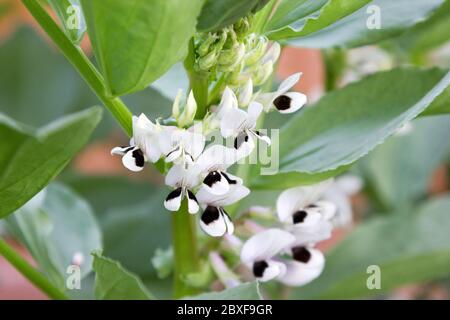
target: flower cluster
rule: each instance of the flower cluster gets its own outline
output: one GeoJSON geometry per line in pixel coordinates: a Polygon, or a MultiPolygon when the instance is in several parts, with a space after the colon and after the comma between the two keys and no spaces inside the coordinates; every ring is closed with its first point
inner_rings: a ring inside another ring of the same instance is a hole
{"type": "Polygon", "coordinates": [[[238,98],[235,91],[229,87],[225,87],[219,105],[211,107],[210,112],[203,120],[194,121],[197,105],[192,91],[183,103],[179,93],[173,104],[173,125],[164,125],[158,120],[154,123],[143,114],[133,117],[133,136],[128,146],[113,148],[112,154],[121,155],[124,166],[133,172],[141,171],[146,162],[164,161],[170,168],[166,173],[165,184],[173,189],[168,195],[163,205],[170,211],[179,211],[183,198],[187,200],[189,213],[194,214],[203,209],[200,221],[201,228],[208,234],[215,237],[233,233],[234,226],[224,207],[240,200],[249,194],[249,189],[243,185],[242,179],[229,173],[227,169],[238,161],[250,155],[258,140],[270,145],[270,138],[260,132],[257,128],[258,117],[265,111],[278,110],[283,113],[296,111],[306,103],[306,96],[297,92],[289,92],[290,88],[299,80],[301,74],[294,74],[284,81],[275,92],[262,93],[254,91],[253,85],[246,85],[238,98]],[[232,147],[219,144],[206,144],[206,135],[213,132],[219,133],[223,138],[232,140],[232,147]]]}
{"type": "Polygon", "coordinates": [[[284,284],[292,286],[299,286],[307,284],[319,276],[323,270],[325,263],[325,259],[321,251],[315,248],[315,244],[330,237],[333,226],[332,221],[337,209],[335,204],[321,199],[325,191],[330,187],[332,180],[328,180],[313,186],[300,186],[282,192],[277,201],[277,214],[281,227],[268,229],[254,235],[246,241],[242,248],[241,255],[242,262],[250,268],[255,278],[261,281],[276,279],[284,284]]]}

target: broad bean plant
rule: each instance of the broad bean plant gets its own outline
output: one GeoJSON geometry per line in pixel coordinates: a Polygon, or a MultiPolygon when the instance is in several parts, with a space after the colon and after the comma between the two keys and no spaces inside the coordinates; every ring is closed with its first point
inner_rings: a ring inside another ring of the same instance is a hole
{"type": "MultiPolygon", "coordinates": [[[[441,278],[449,274],[450,238],[448,234],[450,198],[426,201],[426,185],[433,170],[450,155],[448,143],[450,100],[448,60],[433,58],[434,50],[449,41],[449,0],[159,0],[145,1],[105,0],[21,0],[51,43],[67,60],[48,62],[75,69],[99,105],[73,113],[38,129],[13,119],[8,112],[0,115],[0,217],[6,230],[32,253],[40,272],[23,260],[6,241],[0,240],[0,253],[50,298],[142,299],[173,298],[241,299],[284,298],[361,298],[411,282],[441,278]],[[103,156],[120,161],[129,172],[126,179],[106,180],[76,178],[71,170],[63,170],[88,142],[96,127],[112,121],[112,127],[123,131],[109,154],[102,149],[103,156]],[[287,47],[314,49],[322,55],[325,79],[324,93],[314,96],[298,90],[308,73],[321,72],[310,68],[281,77],[278,67],[287,47]],[[350,198],[363,190],[368,192],[370,218],[374,212],[389,212],[376,221],[359,217],[356,222],[350,198]],[[325,256],[326,241],[342,229],[350,235],[325,256]],[[93,55],[81,44],[89,39],[93,55]]],[[[43,95],[74,84],[61,77],[59,89],[51,86],[43,95]]],[[[44,105],[28,105],[28,113],[37,117],[44,105]]],[[[43,84],[52,76],[44,71],[39,76],[43,84]]]]}

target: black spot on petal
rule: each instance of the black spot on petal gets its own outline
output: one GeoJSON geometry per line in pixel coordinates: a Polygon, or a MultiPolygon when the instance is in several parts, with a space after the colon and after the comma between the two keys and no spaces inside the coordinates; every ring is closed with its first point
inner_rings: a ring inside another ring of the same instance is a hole
{"type": "Polygon", "coordinates": [[[166,201],[169,201],[173,199],[177,198],[181,195],[182,189],[181,187],[178,188],[169,193],[167,197],[166,196],[166,201]]]}
{"type": "Polygon", "coordinates": [[[217,182],[221,181],[221,174],[217,171],[212,171],[214,172],[210,172],[205,178],[203,182],[205,184],[211,187],[217,182]]]}
{"type": "Polygon", "coordinates": [[[263,277],[265,269],[268,267],[268,263],[265,261],[255,261],[253,265],[253,273],[255,277],[259,278],[263,277]]]}
{"type": "Polygon", "coordinates": [[[220,213],[219,208],[212,206],[211,206],[206,207],[206,208],[202,214],[201,219],[206,225],[218,220],[220,216],[220,213]]]}
{"type": "Polygon", "coordinates": [[[145,161],[145,159],[143,153],[140,149],[135,149],[132,153],[132,155],[135,160],[135,162],[136,166],[140,167],[144,167],[145,161]]]}
{"type": "Polygon", "coordinates": [[[311,254],[309,250],[304,247],[300,246],[296,247],[294,247],[291,249],[294,260],[301,262],[306,263],[311,259],[311,254]]]}
{"type": "Polygon", "coordinates": [[[237,180],[231,179],[225,172],[221,172],[221,175],[226,179],[229,184],[237,184],[237,180]]]}
{"type": "Polygon", "coordinates": [[[290,108],[292,99],[289,97],[285,95],[280,95],[282,96],[278,96],[273,102],[274,106],[278,109],[276,110],[286,110],[290,108]]]}
{"type": "Polygon", "coordinates": [[[307,216],[307,212],[304,210],[300,210],[296,212],[292,215],[292,218],[294,224],[305,222],[304,221],[304,220],[307,216]]]}
{"type": "Polygon", "coordinates": [[[198,202],[195,195],[189,190],[187,190],[187,195],[189,199],[193,200],[198,203],[198,202]]]}
{"type": "Polygon", "coordinates": [[[248,134],[246,132],[242,132],[235,138],[234,143],[234,147],[236,150],[239,149],[242,145],[244,143],[248,142],[249,138],[248,134]]]}

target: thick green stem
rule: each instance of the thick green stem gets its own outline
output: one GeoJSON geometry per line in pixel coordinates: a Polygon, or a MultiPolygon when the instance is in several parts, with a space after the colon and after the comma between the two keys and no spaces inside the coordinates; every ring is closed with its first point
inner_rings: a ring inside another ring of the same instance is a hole
{"type": "Polygon", "coordinates": [[[188,275],[199,271],[199,261],[196,237],[196,226],[195,215],[188,214],[187,205],[187,201],[183,201],[182,205],[179,211],[172,214],[172,233],[174,256],[174,297],[179,298],[196,294],[198,289],[189,286],[185,281],[188,275]]]}
{"type": "Polygon", "coordinates": [[[107,96],[103,78],[83,52],[79,47],[75,46],[49,15],[45,9],[35,0],[21,0],[42,28],[69,61],[81,75],[87,83],[130,137],[132,134],[132,114],[120,98],[107,96]]]}
{"type": "Polygon", "coordinates": [[[33,268],[33,267],[2,239],[0,237],[0,254],[12,265],[25,277],[32,283],[49,297],[49,298],[59,300],[64,300],[68,299],[64,294],[52,284],[50,282],[42,273],[33,268]]]}
{"type": "Polygon", "coordinates": [[[197,106],[197,110],[195,118],[199,120],[203,119],[206,114],[208,110],[208,100],[209,78],[210,73],[203,71],[197,71],[195,68],[195,47],[194,40],[190,39],[188,55],[184,62],[184,66],[189,78],[190,86],[196,100],[197,106]]]}

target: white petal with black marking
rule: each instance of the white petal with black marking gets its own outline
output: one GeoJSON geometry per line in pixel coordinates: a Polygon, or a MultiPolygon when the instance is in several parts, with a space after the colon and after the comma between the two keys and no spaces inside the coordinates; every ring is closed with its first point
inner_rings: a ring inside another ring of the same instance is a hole
{"type": "Polygon", "coordinates": [[[281,113],[292,113],[297,111],[306,104],[307,100],[307,96],[303,94],[298,92],[289,92],[284,94],[283,94],[276,97],[273,102],[274,107],[281,113]]]}
{"type": "Polygon", "coordinates": [[[222,208],[220,208],[221,213],[225,223],[227,229],[227,233],[228,235],[232,235],[234,232],[234,225],[231,219],[226,211],[222,208]]]}
{"type": "Polygon", "coordinates": [[[111,155],[119,155],[123,156],[124,155],[129,151],[134,149],[134,147],[132,146],[125,146],[123,147],[116,147],[111,150],[111,155]]]}
{"type": "Polygon", "coordinates": [[[281,193],[277,200],[277,213],[280,221],[289,223],[292,218],[292,215],[299,210],[305,208],[309,205],[317,201],[324,192],[329,188],[333,181],[332,179],[329,179],[314,185],[308,186],[302,186],[291,188],[286,190],[281,193]]]}
{"type": "Polygon", "coordinates": [[[257,130],[253,132],[256,137],[260,140],[264,142],[268,145],[270,146],[271,144],[271,140],[268,136],[264,134],[259,131],[257,131],[257,130]]]}
{"type": "Polygon", "coordinates": [[[194,214],[198,212],[199,210],[199,205],[195,195],[189,190],[187,190],[186,193],[187,198],[188,202],[188,211],[190,214],[194,214]]]}
{"type": "Polygon", "coordinates": [[[183,196],[183,189],[180,187],[169,193],[164,202],[164,205],[167,210],[172,211],[177,211],[180,209],[183,196]]]}
{"type": "Polygon", "coordinates": [[[283,276],[279,277],[278,280],[286,285],[293,286],[302,286],[307,284],[319,277],[323,270],[325,265],[325,259],[322,253],[316,249],[304,247],[295,247],[292,249],[293,261],[285,261],[286,271],[283,276]]]}
{"type": "Polygon", "coordinates": [[[262,282],[266,282],[274,279],[284,275],[286,271],[286,266],[281,262],[270,260],[262,260],[260,261],[255,261],[252,266],[252,271],[255,278],[262,282]]]}
{"type": "Polygon", "coordinates": [[[212,172],[211,172],[204,178],[203,183],[203,187],[210,193],[216,195],[222,195],[227,193],[230,187],[230,186],[226,178],[218,171],[214,171],[212,172]]]}
{"type": "Polygon", "coordinates": [[[220,207],[224,207],[225,206],[230,205],[246,197],[250,192],[248,188],[242,185],[242,181],[238,181],[238,184],[234,184],[230,185],[230,189],[226,194],[220,195],[215,195],[210,193],[207,189],[203,187],[197,192],[196,196],[200,204],[212,205],[220,207]]]}
{"type": "Polygon", "coordinates": [[[295,241],[295,237],[288,232],[280,229],[268,229],[254,235],[246,241],[241,250],[241,261],[246,264],[251,264],[256,261],[268,260],[292,245],[295,241]]]}
{"type": "Polygon", "coordinates": [[[200,226],[203,231],[209,235],[215,237],[221,237],[227,233],[227,225],[223,215],[218,207],[211,206],[207,206],[203,212],[200,219],[200,226]]]}
{"type": "Polygon", "coordinates": [[[145,162],[145,160],[144,156],[142,152],[139,148],[135,147],[130,150],[128,150],[122,158],[122,162],[125,167],[130,170],[136,172],[143,170],[145,162]]]}
{"type": "Polygon", "coordinates": [[[289,228],[289,231],[294,235],[296,239],[293,245],[314,245],[317,243],[330,238],[332,234],[333,226],[331,222],[327,220],[320,220],[313,224],[307,224],[309,225],[301,224],[296,224],[289,228]]]}

